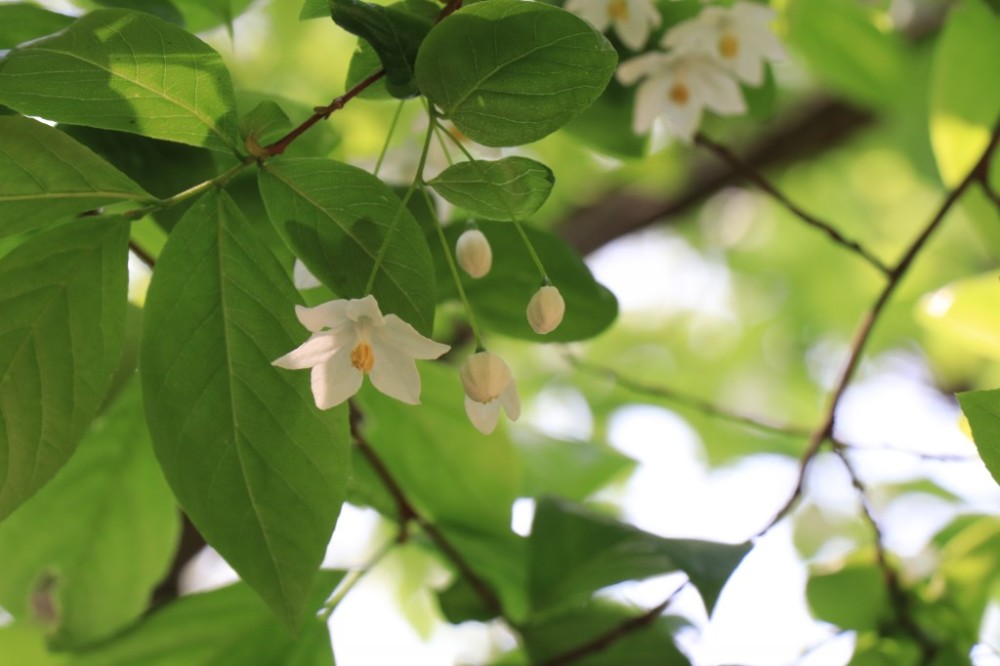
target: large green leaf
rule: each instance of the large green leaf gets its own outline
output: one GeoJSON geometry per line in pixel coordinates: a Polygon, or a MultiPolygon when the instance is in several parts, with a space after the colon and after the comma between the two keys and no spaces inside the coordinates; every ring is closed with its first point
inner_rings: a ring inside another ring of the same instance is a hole
{"type": "Polygon", "coordinates": [[[140,363],[147,417],[157,456],[174,493],[201,533],[289,626],[299,623],[344,498],[348,468],[348,430],[345,407],[324,412],[316,411],[306,375],[279,370],[270,363],[302,341],[302,329],[292,310],[299,298],[284,270],[250,230],[248,223],[226,194],[205,194],[176,226],[158,261],[147,299],[140,363]]]}
{"type": "Polygon", "coordinates": [[[804,59],[813,73],[824,82],[847,95],[864,103],[885,106],[896,100],[902,93],[905,52],[897,34],[881,30],[877,26],[871,12],[860,3],[849,0],[791,0],[786,8],[788,25],[787,41],[804,59]]]}
{"type": "Polygon", "coordinates": [[[893,616],[882,572],[874,562],[854,561],[837,570],[811,573],[806,586],[806,595],[810,608],[817,619],[834,624],[844,629],[863,631],[875,629],[893,616]]]}
{"type": "Polygon", "coordinates": [[[116,202],[152,200],[141,187],[88,149],[59,131],[37,121],[20,116],[0,116],[0,238],[53,223],[64,217],[116,202]]]}
{"type": "Polygon", "coordinates": [[[946,345],[1000,362],[1000,309],[997,305],[1000,286],[996,272],[990,272],[979,276],[963,279],[945,286],[921,299],[917,312],[917,319],[929,333],[940,338],[946,345]]]}
{"type": "Polygon", "coordinates": [[[368,172],[333,160],[301,158],[276,161],[260,170],[260,190],[270,218],[292,248],[316,277],[342,298],[357,298],[363,296],[377,257],[384,252],[372,289],[383,313],[395,313],[425,335],[432,333],[434,313],[434,271],[426,241],[412,216],[389,187],[368,172]]]}
{"type": "Polygon", "coordinates": [[[408,11],[405,3],[383,6],[357,0],[329,0],[331,17],[339,26],[365,40],[376,52],[385,72],[386,86],[390,93],[397,97],[403,98],[412,96],[418,92],[414,80],[414,63],[421,43],[432,25],[432,18],[408,11]]]}
{"type": "Polygon", "coordinates": [[[464,209],[473,215],[495,220],[523,220],[537,211],[547,199],[554,183],[554,175],[547,166],[529,158],[514,156],[494,161],[476,160],[461,162],[447,168],[428,183],[446,200],[464,209]]]}
{"type": "MultiPolygon", "coordinates": [[[[325,623],[312,616],[297,635],[292,635],[270,615],[247,585],[239,583],[220,589],[181,598],[151,615],[131,630],[103,646],[74,657],[67,666],[232,666],[333,666],[333,657],[329,634],[325,623]]],[[[317,610],[342,577],[342,572],[324,571],[317,576],[316,590],[308,600],[307,608],[317,610]]]]}
{"type": "Polygon", "coordinates": [[[60,473],[0,526],[0,604],[18,618],[37,621],[44,626],[54,647],[78,647],[105,638],[132,621],[146,608],[152,591],[170,564],[179,530],[179,518],[173,496],[157,466],[143,416],[138,382],[134,382],[107,414],[100,417],[60,473]]]}
{"type": "Polygon", "coordinates": [[[88,219],[41,232],[0,259],[0,458],[0,519],[5,517],[43,486],[70,457],[102,402],[121,355],[126,320],[128,224],[120,219],[88,219]]]}
{"type": "Polygon", "coordinates": [[[120,130],[193,145],[236,152],[236,118],[234,97],[229,76],[220,56],[207,45],[179,27],[148,14],[107,8],[86,14],[66,30],[12,51],[0,65],[0,102],[27,115],[36,115],[60,122],[120,130]]]}
{"type": "Polygon", "coordinates": [[[959,394],[958,398],[963,411],[969,422],[975,443],[986,466],[996,481],[1000,484],[1000,389],[985,391],[976,391],[959,394]]]}
{"type": "MultiPolygon", "coordinates": [[[[617,302],[613,294],[595,280],[586,265],[569,245],[549,232],[525,225],[525,231],[537,252],[553,284],[558,287],[565,301],[566,309],[563,321],[557,329],[544,336],[533,332],[525,315],[528,302],[540,286],[540,277],[531,269],[532,259],[516,229],[508,223],[484,221],[477,224],[489,241],[493,251],[493,263],[490,272],[482,278],[474,279],[463,273],[461,279],[477,317],[488,330],[519,338],[542,342],[565,342],[593,337],[608,328],[616,319],[618,312],[617,302]]],[[[458,298],[453,280],[442,258],[435,262],[438,272],[437,280],[439,299],[458,298]]],[[[452,224],[445,231],[452,249],[465,228],[464,224],[452,224]]],[[[440,252],[439,244],[433,244],[435,254],[440,252]]]]}
{"type": "Polygon", "coordinates": [[[493,0],[467,6],[445,19],[428,34],[417,56],[416,73],[418,87],[460,130],[479,143],[492,146],[518,145],[538,140],[561,127],[588,107],[602,92],[613,74],[618,56],[610,43],[587,23],[569,12],[549,5],[515,0],[493,0]]]}
{"type": "MultiPolygon", "coordinates": [[[[613,632],[629,621],[642,614],[642,611],[602,601],[591,601],[585,605],[570,609],[563,613],[535,621],[523,627],[524,642],[534,664],[543,664],[553,659],[567,655],[613,632]]],[[[603,647],[590,649],[569,661],[560,662],[579,666],[687,666],[690,662],[675,646],[672,635],[684,624],[675,618],[659,617],[649,622],[626,631],[603,647]]]]}
{"type": "Polygon", "coordinates": [[[530,591],[535,610],[568,605],[585,598],[598,589],[619,582],[644,578],[678,570],[684,571],[701,594],[710,614],[725,583],[751,547],[749,543],[726,544],[686,539],[665,539],[570,503],[554,499],[543,499],[538,502],[529,543],[530,573],[530,591]]]}
{"type": "Polygon", "coordinates": [[[0,49],[8,49],[26,41],[53,33],[66,27],[74,21],[73,17],[49,11],[34,4],[26,3],[13,3],[9,4],[0,4],[0,49]]]}
{"type": "Polygon", "coordinates": [[[931,77],[931,137],[935,155],[944,185],[955,186],[976,163],[988,144],[993,127],[1000,115],[1000,86],[983,84],[995,78],[1000,55],[1000,16],[982,0],[964,0],[953,8],[937,43],[931,77]]]}

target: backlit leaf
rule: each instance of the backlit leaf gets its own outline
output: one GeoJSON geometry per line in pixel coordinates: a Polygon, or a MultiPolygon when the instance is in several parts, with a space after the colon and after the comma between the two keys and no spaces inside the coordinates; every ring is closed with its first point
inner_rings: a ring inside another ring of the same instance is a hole
{"type": "Polygon", "coordinates": [[[1000,485],[1000,389],[993,390],[968,392],[957,395],[962,409],[969,422],[974,440],[986,467],[1000,485]]]}
{"type": "Polygon", "coordinates": [[[543,164],[525,157],[513,156],[494,161],[478,160],[460,162],[447,168],[428,183],[446,200],[464,209],[473,215],[495,220],[523,220],[538,210],[547,199],[554,182],[554,176],[551,170],[543,164]]]}
{"type": "Polygon", "coordinates": [[[28,3],[12,3],[8,4],[0,4],[0,49],[9,49],[23,42],[56,32],[66,27],[74,21],[73,17],[49,11],[34,4],[28,3]]]}

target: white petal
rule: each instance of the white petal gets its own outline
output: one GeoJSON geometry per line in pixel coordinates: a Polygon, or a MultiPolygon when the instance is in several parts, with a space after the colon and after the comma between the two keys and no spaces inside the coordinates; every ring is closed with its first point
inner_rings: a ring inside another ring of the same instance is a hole
{"type": "Polygon", "coordinates": [[[509,385],[501,394],[499,400],[511,421],[515,421],[519,418],[521,411],[521,407],[518,393],[515,381],[512,379],[509,385]]]}
{"type": "Polygon", "coordinates": [[[334,328],[346,321],[346,312],[349,301],[343,300],[335,300],[313,307],[295,306],[295,312],[301,324],[311,332],[317,332],[325,328],[334,328]]]}
{"type": "Polygon", "coordinates": [[[704,50],[706,44],[714,43],[715,29],[706,23],[694,18],[677,24],[668,30],[660,41],[662,47],[670,49],[684,49],[695,47],[699,50],[704,50]]]}
{"type": "Polygon", "coordinates": [[[360,299],[353,299],[346,301],[347,304],[345,312],[347,317],[351,320],[356,322],[363,317],[370,319],[372,324],[380,327],[383,323],[383,317],[376,300],[371,294],[360,299]]]}
{"type": "Polygon", "coordinates": [[[343,402],[355,394],[360,388],[363,377],[363,373],[351,365],[350,350],[342,348],[325,362],[313,368],[311,376],[311,387],[316,405],[321,409],[329,409],[343,402]]]}
{"type": "Polygon", "coordinates": [[[776,18],[776,13],[774,9],[767,5],[754,2],[745,2],[741,1],[734,4],[730,11],[732,17],[738,24],[743,25],[765,26],[776,18]]]}
{"type": "Polygon", "coordinates": [[[707,64],[699,68],[696,92],[705,106],[714,111],[721,114],[740,114],[746,112],[746,106],[739,86],[732,78],[719,68],[707,64]]]}
{"type": "Polygon", "coordinates": [[[293,281],[296,288],[302,290],[316,288],[321,286],[320,282],[310,271],[300,259],[295,259],[293,267],[293,281]]]}
{"type": "Polygon", "coordinates": [[[644,47],[648,39],[650,32],[650,26],[647,17],[640,12],[635,11],[631,6],[624,21],[620,20],[615,20],[615,29],[622,42],[632,51],[639,51],[644,47]]]}
{"type": "Polygon", "coordinates": [[[474,426],[482,433],[488,435],[492,433],[496,427],[499,416],[500,404],[497,399],[485,404],[478,402],[466,397],[465,400],[465,407],[467,415],[474,426]]]}
{"type": "Polygon", "coordinates": [[[326,361],[339,347],[335,336],[327,332],[321,332],[313,335],[296,349],[273,361],[271,365],[291,370],[298,370],[313,367],[326,361]]]}
{"type": "Polygon", "coordinates": [[[391,346],[373,343],[374,364],[370,372],[370,377],[373,385],[384,394],[408,404],[419,405],[420,385],[420,377],[413,359],[402,351],[391,346]]]}
{"type": "Polygon", "coordinates": [[[693,95],[686,104],[668,104],[666,108],[666,115],[671,133],[686,142],[690,143],[700,123],[702,114],[702,104],[693,95]]]}
{"type": "Polygon", "coordinates": [[[562,7],[566,10],[582,18],[592,24],[597,31],[604,32],[607,28],[610,22],[607,5],[609,0],[570,0],[562,7]]]}
{"type": "Polygon", "coordinates": [[[373,334],[375,338],[388,345],[395,347],[411,358],[424,359],[436,359],[448,351],[450,346],[436,342],[420,334],[409,324],[397,316],[391,314],[384,317],[384,326],[374,329],[373,334]]]}
{"type": "Polygon", "coordinates": [[[476,401],[486,403],[495,400],[512,381],[512,373],[506,363],[497,355],[487,351],[482,351],[470,355],[460,370],[459,376],[466,394],[476,401]]]}
{"type": "Polygon", "coordinates": [[[654,119],[666,110],[667,104],[667,92],[673,80],[673,76],[659,76],[643,82],[638,88],[637,94],[634,106],[633,123],[633,131],[637,134],[645,134],[651,127],[654,119]]]}
{"type": "Polygon", "coordinates": [[[664,61],[667,56],[661,53],[650,52],[628,60],[620,64],[616,71],[616,78],[623,85],[628,86],[634,84],[640,79],[652,73],[660,71],[663,67],[664,61]]]}

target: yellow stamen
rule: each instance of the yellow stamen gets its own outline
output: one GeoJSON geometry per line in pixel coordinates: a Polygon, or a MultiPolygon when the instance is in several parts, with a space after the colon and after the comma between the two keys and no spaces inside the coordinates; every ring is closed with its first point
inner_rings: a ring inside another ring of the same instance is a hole
{"type": "Polygon", "coordinates": [[[670,100],[679,105],[685,105],[690,99],[690,92],[687,86],[680,82],[675,82],[671,87],[668,93],[670,100]]]}
{"type": "Polygon", "coordinates": [[[723,58],[732,59],[738,55],[740,47],[739,39],[733,33],[725,33],[720,38],[718,44],[719,51],[723,58]]]}
{"type": "Polygon", "coordinates": [[[364,373],[368,373],[373,367],[375,360],[373,349],[368,343],[360,342],[351,353],[351,362],[354,367],[364,373]]]}
{"type": "Polygon", "coordinates": [[[607,12],[610,19],[620,21],[626,21],[629,17],[629,12],[626,0],[611,0],[607,6],[607,12]]]}

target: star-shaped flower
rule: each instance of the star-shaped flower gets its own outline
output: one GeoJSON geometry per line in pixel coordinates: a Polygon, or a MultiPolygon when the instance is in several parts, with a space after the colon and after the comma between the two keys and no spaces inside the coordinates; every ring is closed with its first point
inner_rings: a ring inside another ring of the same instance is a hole
{"type": "Polygon", "coordinates": [[[520,413],[520,401],[514,380],[509,367],[499,356],[487,351],[481,351],[470,356],[460,371],[460,377],[466,394],[465,403],[466,412],[470,420],[477,429],[488,435],[495,429],[502,406],[511,420],[518,420],[520,413]]]}
{"type": "Polygon", "coordinates": [[[451,348],[422,336],[410,325],[394,314],[382,315],[375,298],[370,295],[360,299],[345,299],[332,301],[313,307],[296,306],[296,314],[303,326],[314,334],[300,346],[274,361],[272,365],[293,370],[311,368],[311,386],[317,408],[329,409],[345,401],[359,390],[364,374],[369,374],[373,385],[384,394],[409,404],[419,404],[420,380],[414,359],[436,359],[451,348]]]}
{"type": "Polygon", "coordinates": [[[651,31],[661,23],[661,17],[652,0],[568,0],[564,7],[568,11],[572,12],[590,23],[600,32],[605,32],[611,24],[623,44],[633,51],[640,51],[647,43],[651,31]]]}
{"type": "Polygon", "coordinates": [[[765,61],[779,61],[785,59],[785,52],[779,40],[769,26],[776,15],[769,6],[750,2],[737,2],[730,8],[713,6],[704,8],[697,17],[677,24],[666,34],[661,42],[663,47],[680,51],[704,53],[715,60],[742,81],[757,87],[763,82],[765,61]]]}
{"type": "Polygon", "coordinates": [[[638,134],[647,133],[658,116],[665,116],[669,132],[690,143],[696,132],[705,107],[719,114],[743,114],[747,109],[739,87],[731,76],[711,59],[702,54],[681,52],[673,53],[651,52],[624,62],[617,70],[616,76],[623,85],[631,85],[641,80],[636,97],[633,120],[633,129],[638,134]]]}

